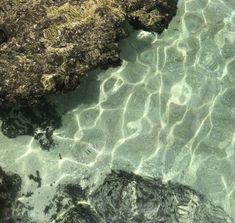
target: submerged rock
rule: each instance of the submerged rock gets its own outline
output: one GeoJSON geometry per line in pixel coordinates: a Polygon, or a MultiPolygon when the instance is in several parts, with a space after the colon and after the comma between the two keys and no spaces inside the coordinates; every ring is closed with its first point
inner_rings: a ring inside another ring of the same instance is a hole
{"type": "Polygon", "coordinates": [[[35,104],[30,106],[21,104],[21,105],[10,106],[6,106],[0,110],[0,120],[2,121],[1,128],[3,134],[9,138],[14,138],[18,136],[25,135],[33,136],[35,140],[37,140],[40,146],[44,150],[48,150],[54,147],[55,145],[53,138],[53,131],[58,128],[61,127],[62,123],[61,116],[57,112],[55,108],[54,104],[51,103],[41,99],[40,103],[35,104]]]}
{"type": "Polygon", "coordinates": [[[224,211],[222,208],[213,204],[202,194],[186,186],[179,184],[170,182],[165,184],[159,179],[145,178],[134,174],[121,171],[122,172],[113,172],[107,176],[102,185],[101,185],[92,193],[88,196],[87,200],[79,200],[79,195],[77,200],[74,200],[74,193],[72,193],[72,206],[65,206],[66,211],[63,210],[63,214],[58,217],[54,222],[67,223],[73,223],[77,222],[88,223],[98,222],[103,223],[160,223],[183,223],[187,222],[194,223],[230,223],[234,222],[224,211]]]}
{"type": "Polygon", "coordinates": [[[38,102],[43,96],[57,92],[64,92],[76,88],[79,84],[80,77],[89,71],[98,67],[105,68],[112,66],[116,66],[120,64],[119,50],[117,42],[121,38],[128,36],[128,34],[122,26],[124,22],[130,22],[135,28],[158,32],[159,33],[163,31],[168,25],[173,16],[176,14],[176,0],[127,0],[123,1],[119,0],[34,0],[30,1],[26,0],[5,0],[0,2],[0,104],[14,104],[19,101],[25,101],[30,104],[38,102]]]}
{"type": "Polygon", "coordinates": [[[57,223],[105,223],[101,219],[90,206],[91,205],[83,204],[78,204],[73,207],[69,209],[69,211],[65,213],[65,214],[55,221],[57,223]]]}
{"type": "Polygon", "coordinates": [[[16,174],[8,174],[3,171],[1,167],[0,168],[0,222],[3,223],[11,223],[15,222],[13,219],[13,209],[12,211],[13,203],[14,203],[17,196],[17,194],[21,186],[21,178],[16,174]]]}

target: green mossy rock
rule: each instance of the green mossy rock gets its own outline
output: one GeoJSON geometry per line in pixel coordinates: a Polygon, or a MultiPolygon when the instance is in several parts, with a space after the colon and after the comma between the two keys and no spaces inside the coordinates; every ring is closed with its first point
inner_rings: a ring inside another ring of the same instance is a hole
{"type": "Polygon", "coordinates": [[[112,66],[118,66],[120,63],[118,44],[119,39],[128,36],[122,25],[125,21],[131,23],[135,28],[139,28],[160,33],[167,27],[171,19],[176,13],[176,0],[60,0],[0,0],[0,105],[7,104],[15,104],[16,102],[23,101],[32,104],[38,102],[43,96],[58,92],[64,92],[76,88],[79,84],[80,77],[96,67],[106,68],[112,66]]]}

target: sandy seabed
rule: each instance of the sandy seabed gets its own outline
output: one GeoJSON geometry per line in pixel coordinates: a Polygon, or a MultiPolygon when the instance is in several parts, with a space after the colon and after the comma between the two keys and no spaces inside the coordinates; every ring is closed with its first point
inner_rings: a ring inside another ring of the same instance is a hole
{"type": "Polygon", "coordinates": [[[84,187],[99,184],[111,169],[120,169],[134,172],[142,175],[160,178],[165,182],[169,180],[187,185],[205,195],[212,201],[222,207],[231,217],[235,218],[235,4],[234,0],[180,0],[178,4],[179,9],[169,28],[160,35],[156,35],[142,31],[133,33],[131,37],[120,42],[122,52],[123,64],[120,68],[92,72],[82,82],[80,88],[73,92],[63,96],[55,96],[50,98],[57,106],[59,112],[67,111],[63,118],[63,127],[55,131],[54,136],[57,146],[49,152],[41,150],[33,138],[26,136],[9,139],[0,134],[0,164],[6,170],[18,173],[22,178],[23,182],[22,193],[33,190],[33,195],[27,198],[23,196],[19,198],[21,202],[34,207],[29,216],[38,223],[49,222],[49,215],[45,215],[43,211],[46,205],[54,195],[58,184],[77,181],[84,187]],[[42,184],[40,188],[28,178],[28,174],[35,174],[37,169],[40,173],[42,184]]]}

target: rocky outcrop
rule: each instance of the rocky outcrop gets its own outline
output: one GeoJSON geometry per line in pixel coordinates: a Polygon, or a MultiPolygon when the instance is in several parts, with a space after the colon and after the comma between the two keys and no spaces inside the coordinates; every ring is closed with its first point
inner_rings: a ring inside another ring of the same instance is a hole
{"type": "Polygon", "coordinates": [[[115,223],[154,223],[167,222],[172,223],[177,222],[182,223],[186,222],[195,223],[230,223],[234,222],[224,211],[223,209],[213,204],[204,196],[198,192],[186,186],[179,184],[170,182],[165,184],[159,179],[145,178],[134,174],[121,171],[122,172],[113,172],[107,176],[102,185],[101,185],[90,195],[86,201],[84,197],[79,196],[79,189],[77,192],[77,201],[74,197],[74,193],[71,193],[72,197],[72,205],[68,207],[66,211],[63,210],[63,214],[58,217],[54,222],[65,223],[92,223],[90,222],[108,223],[112,222],[115,223]]]}
{"type": "Polygon", "coordinates": [[[120,65],[119,49],[117,44],[119,39],[128,36],[128,34],[123,27],[123,22],[128,22],[138,29],[142,29],[161,33],[168,25],[173,16],[176,14],[176,0],[74,0],[5,0],[0,2],[0,104],[14,104],[22,101],[32,104],[39,101],[43,96],[58,92],[64,92],[76,88],[79,84],[80,77],[96,67],[106,68],[112,66],[120,65]]]}

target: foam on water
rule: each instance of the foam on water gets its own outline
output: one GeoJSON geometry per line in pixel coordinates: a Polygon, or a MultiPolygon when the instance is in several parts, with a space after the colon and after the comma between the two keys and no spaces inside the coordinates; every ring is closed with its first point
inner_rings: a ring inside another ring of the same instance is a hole
{"type": "Polygon", "coordinates": [[[235,218],[235,80],[235,0],[180,0],[179,9],[168,30],[158,36],[145,32],[136,32],[127,40],[123,40],[120,44],[122,51],[123,62],[122,66],[116,69],[110,69],[105,72],[93,72],[81,83],[81,87],[77,90],[64,96],[50,98],[57,104],[59,112],[68,111],[63,119],[63,127],[55,132],[55,137],[58,144],[55,149],[49,152],[42,151],[34,140],[30,137],[22,137],[12,140],[0,135],[1,142],[0,163],[4,168],[18,173],[23,178],[24,184],[23,191],[33,190],[34,194],[31,198],[22,197],[22,202],[26,202],[35,207],[30,216],[39,223],[48,221],[48,216],[43,213],[44,206],[52,197],[55,191],[55,186],[64,182],[79,180],[83,186],[92,185],[100,182],[111,169],[122,169],[149,176],[160,177],[165,181],[171,180],[188,185],[204,194],[215,203],[222,206],[229,215],[235,218]],[[36,170],[40,171],[42,182],[41,189],[27,178],[30,173],[34,174],[36,170]],[[62,159],[58,158],[60,152],[62,159]]]}

